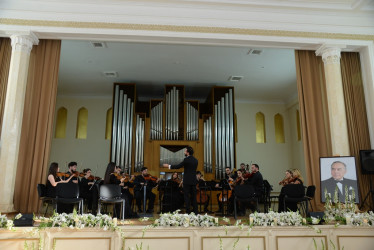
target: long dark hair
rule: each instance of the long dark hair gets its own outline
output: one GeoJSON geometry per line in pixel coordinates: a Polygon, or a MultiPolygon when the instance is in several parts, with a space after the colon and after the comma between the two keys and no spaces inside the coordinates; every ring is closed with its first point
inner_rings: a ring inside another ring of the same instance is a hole
{"type": "Polygon", "coordinates": [[[107,166],[104,178],[104,184],[110,184],[110,174],[114,172],[116,165],[114,162],[110,162],[107,166]]]}
{"type": "Polygon", "coordinates": [[[47,179],[49,175],[54,175],[52,176],[56,179],[57,176],[58,164],[59,163],[53,162],[50,164],[49,171],[47,177],[47,179]]]}

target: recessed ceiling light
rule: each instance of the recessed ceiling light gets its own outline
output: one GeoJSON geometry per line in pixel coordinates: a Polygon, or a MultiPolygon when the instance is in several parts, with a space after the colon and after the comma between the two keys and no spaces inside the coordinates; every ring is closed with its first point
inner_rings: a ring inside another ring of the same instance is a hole
{"type": "Polygon", "coordinates": [[[247,54],[250,55],[258,55],[262,54],[263,50],[257,49],[250,49],[247,54]]]}
{"type": "Polygon", "coordinates": [[[93,41],[90,42],[92,47],[95,48],[105,48],[107,47],[105,42],[93,41]]]}
{"type": "Polygon", "coordinates": [[[118,77],[118,73],[115,71],[107,71],[103,72],[103,74],[105,77],[112,78],[118,77]]]}
{"type": "Polygon", "coordinates": [[[243,76],[230,76],[228,80],[232,82],[238,82],[243,79],[243,76]]]}

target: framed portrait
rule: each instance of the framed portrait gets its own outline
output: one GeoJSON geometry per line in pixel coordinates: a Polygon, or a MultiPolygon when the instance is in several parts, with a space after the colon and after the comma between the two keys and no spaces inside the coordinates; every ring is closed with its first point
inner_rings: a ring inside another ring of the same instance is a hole
{"type": "Polygon", "coordinates": [[[338,187],[338,197],[340,202],[345,203],[345,195],[352,197],[353,192],[355,195],[355,203],[359,203],[359,195],[357,175],[356,170],[355,157],[351,156],[345,157],[320,157],[320,185],[321,201],[325,203],[325,190],[331,194],[332,200],[334,197],[336,187],[338,187]],[[348,193],[346,193],[346,186],[348,190],[348,193]]]}

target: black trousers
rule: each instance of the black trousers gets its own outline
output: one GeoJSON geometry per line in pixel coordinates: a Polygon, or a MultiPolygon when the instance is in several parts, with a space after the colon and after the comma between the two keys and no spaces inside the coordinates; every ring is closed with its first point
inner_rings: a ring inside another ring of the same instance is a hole
{"type": "Polygon", "coordinates": [[[196,185],[187,185],[183,184],[184,199],[186,208],[186,213],[190,213],[191,211],[191,200],[192,202],[193,211],[196,215],[198,212],[197,202],[196,199],[196,185]]]}
{"type": "MultiPolygon", "coordinates": [[[[150,190],[146,192],[146,200],[148,200],[148,209],[146,210],[153,210],[154,206],[155,199],[156,195],[152,192],[150,190]]],[[[136,202],[139,212],[143,210],[140,208],[142,207],[141,205],[144,199],[144,191],[142,190],[140,191],[135,191],[135,196],[136,202]]],[[[144,205],[145,207],[145,204],[144,205]]]]}

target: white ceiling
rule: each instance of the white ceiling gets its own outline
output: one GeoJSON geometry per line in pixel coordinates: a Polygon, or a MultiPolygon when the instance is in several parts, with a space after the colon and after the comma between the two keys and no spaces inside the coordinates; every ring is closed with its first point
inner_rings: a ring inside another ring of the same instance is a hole
{"type": "Polygon", "coordinates": [[[269,103],[286,103],[293,100],[297,94],[295,66],[294,51],[290,49],[283,49],[205,46],[201,45],[183,45],[106,42],[106,48],[94,48],[90,41],[71,41],[63,40],[62,44],[59,76],[58,95],[63,96],[111,96],[114,82],[136,83],[138,97],[142,100],[148,100],[152,98],[163,98],[164,84],[180,84],[185,85],[186,99],[197,99],[204,102],[211,87],[215,85],[222,86],[234,86],[236,100],[269,103]],[[104,71],[114,71],[118,73],[118,77],[110,78],[104,76],[104,71]],[[240,82],[229,82],[229,76],[244,76],[240,82]],[[258,55],[248,54],[250,49],[261,49],[262,53],[258,55]]]}

